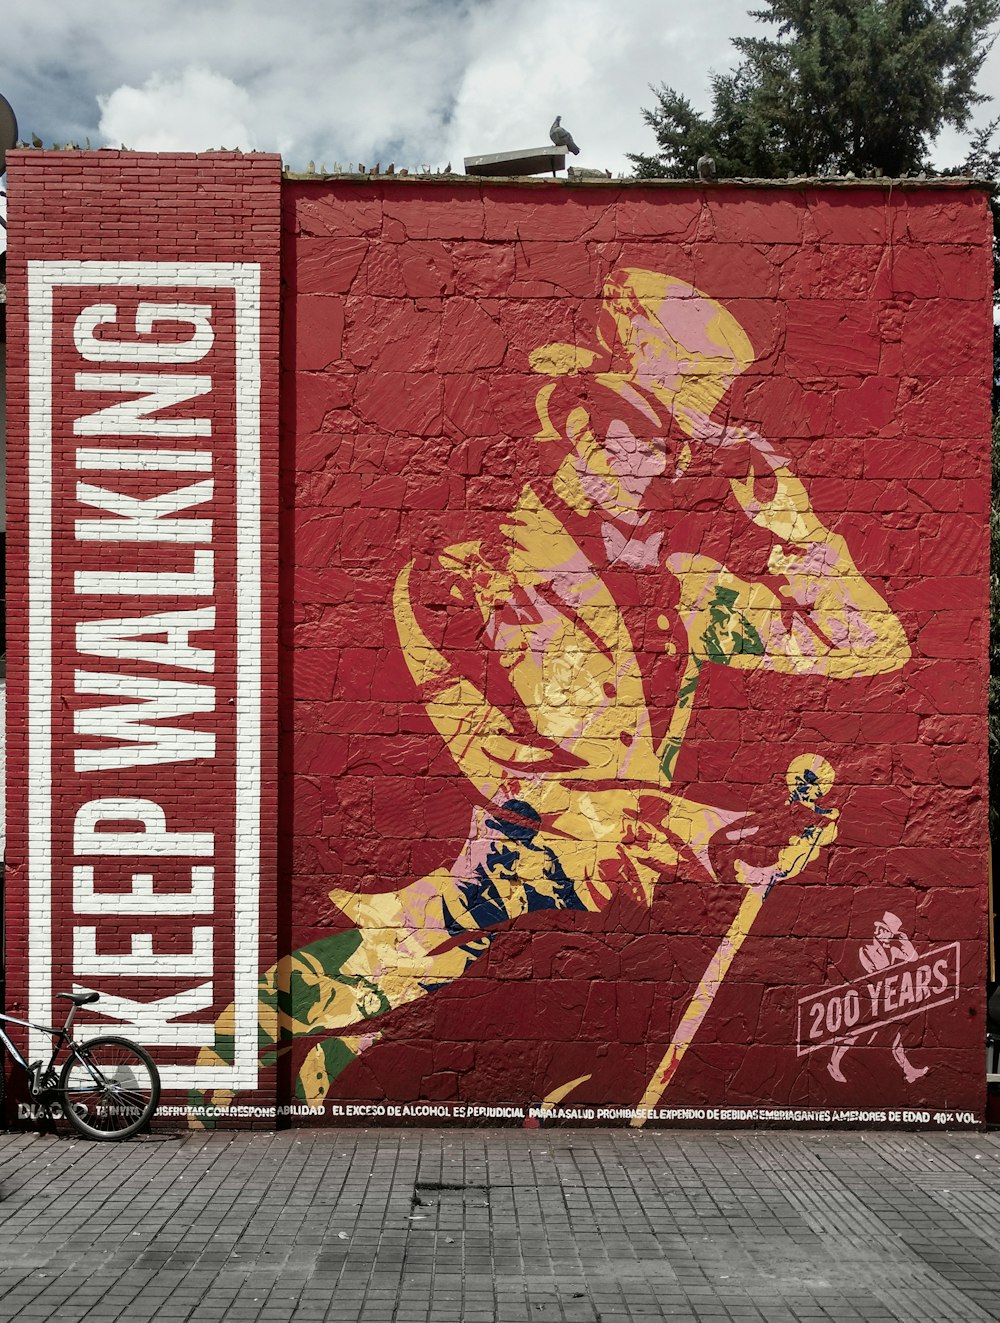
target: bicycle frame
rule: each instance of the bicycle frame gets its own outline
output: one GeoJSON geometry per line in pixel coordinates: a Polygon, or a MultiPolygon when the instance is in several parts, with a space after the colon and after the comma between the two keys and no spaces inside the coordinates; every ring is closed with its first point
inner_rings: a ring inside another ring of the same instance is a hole
{"type": "Polygon", "coordinates": [[[44,1091],[41,1082],[53,1073],[59,1056],[66,1045],[75,1053],[77,1046],[69,1034],[72,1022],[78,1008],[74,1005],[70,1010],[65,1025],[61,1028],[43,1025],[0,1013],[0,1042],[11,1055],[13,1060],[27,1073],[31,1095],[37,1097],[44,1091]],[[34,1029],[49,1034],[55,1045],[46,1066],[41,1061],[30,1064],[16,1046],[4,1028],[5,1023],[34,1029]]]}

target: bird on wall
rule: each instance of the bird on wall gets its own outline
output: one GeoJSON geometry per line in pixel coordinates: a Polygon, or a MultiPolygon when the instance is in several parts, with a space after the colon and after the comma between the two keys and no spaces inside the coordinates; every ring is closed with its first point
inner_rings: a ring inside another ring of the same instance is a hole
{"type": "Polygon", "coordinates": [[[576,144],[570,132],[561,126],[561,116],[557,115],[549,131],[550,139],[554,145],[565,147],[574,154],[579,154],[580,150],[576,144]]]}
{"type": "Polygon", "coordinates": [[[714,158],[707,154],[702,154],[697,161],[697,170],[699,177],[702,181],[710,181],[716,179],[716,168],[714,158]]]}

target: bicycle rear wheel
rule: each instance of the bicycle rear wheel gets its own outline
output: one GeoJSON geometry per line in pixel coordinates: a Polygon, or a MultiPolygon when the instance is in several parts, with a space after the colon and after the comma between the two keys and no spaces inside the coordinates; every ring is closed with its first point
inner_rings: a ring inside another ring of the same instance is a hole
{"type": "Polygon", "coordinates": [[[156,1110],[160,1093],[160,1081],[156,1067],[146,1050],[122,1037],[103,1035],[78,1044],[62,1069],[59,1086],[67,1119],[85,1137],[100,1140],[122,1140],[134,1135],[148,1123],[156,1110]]]}

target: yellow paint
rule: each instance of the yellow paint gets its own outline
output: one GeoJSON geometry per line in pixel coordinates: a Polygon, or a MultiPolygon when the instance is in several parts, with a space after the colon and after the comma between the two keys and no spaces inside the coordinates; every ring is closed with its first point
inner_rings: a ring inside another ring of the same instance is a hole
{"type": "Polygon", "coordinates": [[[578,1087],[592,1078],[592,1074],[586,1074],[561,1085],[547,1093],[541,1102],[539,1110],[544,1113],[550,1112],[571,1093],[578,1087]]]}
{"type": "Polygon", "coordinates": [[[596,352],[571,343],[553,343],[529,352],[529,363],[534,371],[555,376],[576,374],[591,367],[597,356],[596,352]]]}
{"type": "MultiPolygon", "coordinates": [[[[492,534],[435,550],[452,599],[479,616],[481,646],[492,650],[510,690],[483,691],[467,676],[414,604],[416,561],[404,566],[394,588],[393,607],[400,648],[428,718],[469,786],[469,838],[454,862],[412,882],[361,895],[336,886],[329,894],[361,940],[338,965],[322,941],[282,959],[261,980],[261,1040],[266,1046],[308,1035],[340,1033],[459,977],[491,943],[471,896],[490,849],[489,876],[496,900],[487,927],[526,913],[530,895],[562,903],[566,883],[583,909],[599,911],[621,893],[649,906],[656,887],[678,875],[712,877],[711,838],[744,816],[701,803],[672,789],[706,665],[845,679],[897,670],[911,655],[900,621],[856,567],[844,538],[825,527],[788,463],[756,432],[712,419],[735,378],[754,362],[751,341],[731,313],[711,297],[665,273],[623,268],[608,278],[592,340],[544,345],[529,354],[537,375],[538,441],[552,452],[549,480],[526,485],[492,534]],[[772,540],[765,582],[741,577],[695,547],[642,541],[650,484],[688,483],[692,457],[712,447],[745,454],[747,473],[729,482],[735,506],[772,540]],[[650,692],[623,615],[595,557],[609,528],[618,546],[653,548],[615,565],[640,565],[672,606],[659,617],[668,655],[679,653],[674,694],[650,692]],[[512,801],[528,807],[533,825],[516,849],[490,816],[512,801]],[[663,733],[654,747],[652,705],[663,733]]],[[[746,894],[675,1033],[645,1100],[662,1095],[699,1028],[771,885],[801,872],[837,835],[837,814],[819,807],[833,783],[833,769],[818,755],[801,755],[788,765],[789,790],[810,820],[781,847],[770,870],[735,865],[746,894]]],[[[329,1057],[314,1049],[303,1064],[302,1089],[309,1099],[327,1096],[329,1057]]],[[[229,1010],[217,1022],[217,1045],[233,1033],[229,1010]]],[[[226,1060],[222,1046],[202,1053],[204,1063],[226,1060]]]]}
{"type": "MultiPolygon", "coordinates": [[[[298,1092],[305,1103],[312,1108],[319,1108],[324,1104],[333,1083],[328,1066],[328,1042],[320,1042],[306,1054],[298,1074],[298,1092]]],[[[374,1042],[380,1035],[343,1036],[338,1040],[351,1056],[357,1056],[374,1042]]]]}
{"type": "Polygon", "coordinates": [[[710,1009],[730,967],[749,933],[772,886],[796,876],[836,837],[839,810],[823,810],[819,800],[834,786],[835,772],[827,760],[817,755],[799,755],[791,761],[786,773],[786,781],[792,799],[818,815],[813,836],[794,834],[769,868],[751,868],[737,860],[735,867],[736,874],[748,887],[736,915],[708,965],[662,1059],[638,1105],[637,1114],[629,1124],[634,1128],[641,1128],[648,1118],[648,1112],[657,1107],[710,1009]],[[814,773],[817,784],[809,797],[802,794],[803,774],[807,772],[814,773]]]}

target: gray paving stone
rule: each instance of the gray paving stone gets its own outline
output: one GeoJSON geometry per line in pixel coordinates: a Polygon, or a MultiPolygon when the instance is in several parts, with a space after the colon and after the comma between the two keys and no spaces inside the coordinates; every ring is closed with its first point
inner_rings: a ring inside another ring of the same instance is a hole
{"type": "Polygon", "coordinates": [[[61,1137],[0,1133],[0,1323],[190,1323],[546,1323],[632,1323],[989,1323],[1000,1317],[1000,1135],[918,1134],[512,1131],[303,1131],[158,1137],[117,1146],[90,1145],[61,1137]]]}

